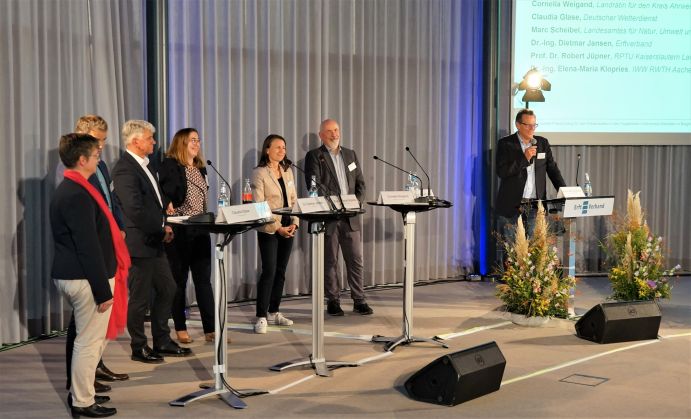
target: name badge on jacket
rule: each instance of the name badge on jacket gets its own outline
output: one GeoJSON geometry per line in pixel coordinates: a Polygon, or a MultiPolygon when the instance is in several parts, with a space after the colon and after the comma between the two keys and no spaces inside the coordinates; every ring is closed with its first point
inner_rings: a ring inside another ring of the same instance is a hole
{"type": "Polygon", "coordinates": [[[350,172],[354,171],[357,167],[355,163],[356,162],[352,162],[352,163],[348,165],[348,168],[350,172]]]}
{"type": "Polygon", "coordinates": [[[542,152],[543,153],[537,153],[537,159],[545,159],[546,153],[542,152]]]}

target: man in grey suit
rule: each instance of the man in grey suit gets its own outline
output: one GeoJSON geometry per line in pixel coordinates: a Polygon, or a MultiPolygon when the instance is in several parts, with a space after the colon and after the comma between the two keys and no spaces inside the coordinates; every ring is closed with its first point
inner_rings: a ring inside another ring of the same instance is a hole
{"type": "MultiPolygon", "coordinates": [[[[359,216],[345,219],[326,223],[325,242],[325,295],[328,301],[327,312],[333,316],[343,316],[344,313],[340,306],[340,288],[337,273],[339,245],[347,268],[347,280],[351,290],[351,297],[354,301],[353,312],[367,316],[374,313],[367,303],[363,287],[363,251],[359,216]]],[[[305,159],[306,182],[308,187],[313,174],[330,195],[345,194],[355,194],[360,202],[363,202],[366,189],[363,174],[355,152],[340,145],[340,128],[336,120],[326,119],[320,125],[319,136],[323,145],[308,152],[305,159]]]]}

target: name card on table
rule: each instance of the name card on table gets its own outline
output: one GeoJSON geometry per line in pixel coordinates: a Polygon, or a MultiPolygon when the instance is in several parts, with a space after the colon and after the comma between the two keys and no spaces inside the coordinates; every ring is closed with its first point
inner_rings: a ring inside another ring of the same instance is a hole
{"type": "Polygon", "coordinates": [[[414,202],[414,195],[412,191],[380,191],[379,197],[377,203],[385,205],[408,204],[414,202]]]}
{"type": "Polygon", "coordinates": [[[585,197],[583,190],[578,186],[571,186],[567,187],[560,187],[558,191],[557,198],[580,198],[585,197]]]}
{"type": "Polygon", "coordinates": [[[272,214],[267,202],[260,202],[256,203],[253,203],[223,207],[219,208],[215,223],[224,223],[231,224],[263,219],[271,218],[272,214]]]}
{"type": "Polygon", "coordinates": [[[298,198],[296,202],[293,210],[296,212],[307,213],[312,213],[319,212],[330,211],[331,209],[325,197],[320,196],[318,197],[298,198]]]}
{"type": "MultiPolygon", "coordinates": [[[[355,194],[350,194],[348,195],[341,195],[341,199],[346,209],[351,210],[356,210],[360,209],[360,203],[355,194]]],[[[331,199],[334,203],[339,210],[341,206],[341,202],[336,194],[335,196],[331,196],[331,199]]]]}

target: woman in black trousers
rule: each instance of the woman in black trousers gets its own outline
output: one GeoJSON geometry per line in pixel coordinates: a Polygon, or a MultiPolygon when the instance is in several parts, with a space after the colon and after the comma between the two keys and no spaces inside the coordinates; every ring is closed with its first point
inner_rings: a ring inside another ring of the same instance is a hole
{"type": "MultiPolygon", "coordinates": [[[[186,306],[186,288],[189,272],[191,271],[206,341],[214,341],[214,309],[213,292],[210,280],[211,270],[211,243],[209,233],[189,227],[173,226],[174,240],[166,245],[166,251],[171,270],[177,284],[177,288],[172,307],[172,313],[178,341],[182,343],[190,343],[194,340],[187,333],[185,312],[186,306]]],[[[199,134],[194,128],[183,128],[176,133],[159,171],[159,183],[164,194],[171,203],[167,210],[168,215],[184,215],[189,216],[202,214],[207,211],[208,185],[206,177],[207,173],[201,151],[199,134]]]]}
{"type": "MultiPolygon", "coordinates": [[[[274,222],[258,228],[258,241],[262,264],[262,270],[257,287],[256,321],[254,327],[255,333],[266,333],[268,324],[283,326],[292,326],[293,321],[283,316],[279,310],[284,285],[286,268],[289,260],[295,233],[298,227],[298,217],[274,215],[274,222]]],[[[290,165],[286,159],[286,143],[284,138],[272,133],[265,139],[261,149],[259,162],[252,175],[252,185],[256,202],[266,201],[271,209],[292,207],[297,199],[296,187],[290,165]]]]}

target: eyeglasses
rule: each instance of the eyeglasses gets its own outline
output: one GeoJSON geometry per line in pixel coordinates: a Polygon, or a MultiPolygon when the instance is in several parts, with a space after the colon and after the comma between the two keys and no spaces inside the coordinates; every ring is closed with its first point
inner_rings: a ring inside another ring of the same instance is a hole
{"type": "Polygon", "coordinates": [[[529,124],[521,122],[518,123],[522,125],[523,125],[531,129],[534,129],[538,127],[538,124],[529,124]]]}
{"type": "Polygon", "coordinates": [[[200,139],[190,139],[189,142],[192,143],[198,143],[196,144],[200,143],[200,139]]]}

